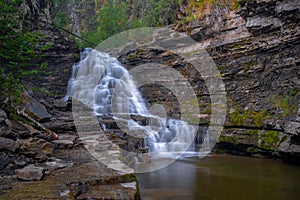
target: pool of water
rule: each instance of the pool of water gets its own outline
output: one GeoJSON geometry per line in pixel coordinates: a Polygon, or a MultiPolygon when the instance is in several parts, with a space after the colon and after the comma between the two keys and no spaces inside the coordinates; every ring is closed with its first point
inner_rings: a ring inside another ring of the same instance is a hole
{"type": "Polygon", "coordinates": [[[233,200],[244,200],[248,199],[263,200],[289,200],[300,199],[300,167],[288,164],[280,161],[265,159],[260,159],[232,156],[214,155],[200,159],[186,159],[177,161],[167,167],[160,170],[148,173],[137,174],[141,195],[143,200],[166,199],[174,200],[183,199],[203,199],[222,200],[226,199],[233,200]]]}

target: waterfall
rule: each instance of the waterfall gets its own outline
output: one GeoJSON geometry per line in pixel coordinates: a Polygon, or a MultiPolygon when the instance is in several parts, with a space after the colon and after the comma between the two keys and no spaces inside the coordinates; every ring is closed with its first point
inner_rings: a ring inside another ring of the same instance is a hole
{"type": "Polygon", "coordinates": [[[144,148],[151,152],[155,152],[155,155],[161,157],[179,157],[183,155],[195,155],[198,153],[195,149],[194,140],[197,127],[190,125],[184,121],[178,120],[152,115],[147,108],[141,95],[134,81],[129,73],[120,63],[117,59],[93,49],[87,48],[81,54],[81,61],[73,66],[72,71],[72,75],[69,81],[67,94],[65,99],[72,97],[80,101],[93,109],[95,114],[99,116],[113,116],[115,120],[126,122],[127,129],[132,132],[143,132],[144,148]],[[121,117],[126,114],[142,116],[149,119],[149,123],[142,125],[136,121],[128,118],[125,119],[121,117]]]}

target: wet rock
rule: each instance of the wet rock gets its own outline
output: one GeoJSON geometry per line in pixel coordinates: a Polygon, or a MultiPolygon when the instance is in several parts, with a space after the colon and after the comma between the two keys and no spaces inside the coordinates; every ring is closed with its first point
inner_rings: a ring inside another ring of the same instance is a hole
{"type": "Polygon", "coordinates": [[[68,186],[70,190],[73,195],[73,196],[78,197],[78,196],[87,192],[87,184],[84,182],[69,182],[71,183],[67,183],[67,187],[68,186]]]}
{"type": "Polygon", "coordinates": [[[63,135],[59,135],[59,139],[57,140],[51,141],[56,145],[56,149],[57,148],[65,149],[72,148],[77,137],[78,136],[64,134],[63,135]]]}
{"type": "Polygon", "coordinates": [[[61,148],[63,149],[68,148],[72,148],[74,143],[72,141],[66,140],[56,140],[52,142],[56,145],[56,148],[61,148]]]}
{"type": "Polygon", "coordinates": [[[47,109],[54,109],[52,108],[54,107],[45,100],[43,99],[39,101],[40,103],[44,105],[47,109]]]}
{"type": "Polygon", "coordinates": [[[69,105],[67,101],[57,100],[56,99],[53,103],[53,106],[56,108],[61,111],[67,111],[69,107],[69,105]]]}
{"type": "Polygon", "coordinates": [[[16,139],[21,138],[21,139],[25,139],[31,137],[37,136],[38,135],[42,135],[41,132],[29,125],[19,121],[13,120],[8,120],[7,118],[6,123],[7,125],[13,132],[14,133],[9,136],[12,137],[16,139]]]}
{"type": "Polygon", "coordinates": [[[295,134],[300,135],[300,123],[296,122],[287,121],[283,121],[281,124],[282,127],[285,133],[291,134],[295,134]]]}
{"type": "Polygon", "coordinates": [[[27,163],[25,161],[15,160],[14,163],[17,167],[22,167],[26,166],[27,163]]]}
{"type": "Polygon", "coordinates": [[[74,122],[70,120],[64,121],[66,120],[52,120],[54,121],[43,123],[43,124],[45,127],[51,130],[55,130],[57,134],[58,133],[69,133],[67,132],[73,133],[76,129],[74,122]]]}
{"type": "Polygon", "coordinates": [[[264,17],[254,16],[255,17],[247,18],[246,28],[262,27],[266,27],[270,26],[279,27],[281,26],[281,21],[277,18],[268,17],[264,17]]]}
{"type": "Polygon", "coordinates": [[[5,126],[1,126],[0,124],[0,137],[11,137],[11,133],[12,131],[10,127],[3,125],[5,126]]]}
{"type": "Polygon", "coordinates": [[[27,130],[28,131],[30,136],[41,135],[41,132],[31,126],[27,124],[21,123],[27,130]]]}
{"type": "Polygon", "coordinates": [[[11,120],[7,119],[6,122],[7,126],[11,129],[13,133],[13,134],[9,136],[15,138],[13,139],[21,138],[26,139],[24,138],[29,138],[31,136],[30,133],[30,132],[27,127],[29,127],[29,125],[24,125],[24,124],[20,122],[15,120],[11,120]]]}
{"type": "Polygon", "coordinates": [[[126,183],[121,183],[121,187],[122,186],[126,188],[131,188],[135,190],[137,189],[137,185],[136,182],[130,182],[126,183]]]}
{"type": "Polygon", "coordinates": [[[6,119],[8,119],[6,112],[2,110],[0,110],[0,124],[4,123],[6,119]]]}
{"type": "Polygon", "coordinates": [[[58,169],[62,169],[66,167],[71,167],[75,164],[74,163],[65,161],[61,159],[55,158],[49,158],[47,162],[45,163],[46,167],[44,168],[47,168],[50,172],[58,169]]]}
{"type": "Polygon", "coordinates": [[[14,140],[6,138],[0,137],[0,150],[6,150],[14,152],[16,151],[16,148],[17,150],[19,146],[14,140]]]}
{"type": "Polygon", "coordinates": [[[300,107],[298,110],[298,116],[296,117],[296,121],[299,122],[300,122],[300,107]]]}
{"type": "Polygon", "coordinates": [[[40,167],[37,167],[33,165],[29,165],[21,169],[16,170],[16,172],[18,179],[26,181],[40,181],[44,175],[44,168],[40,167]]]}
{"type": "Polygon", "coordinates": [[[28,95],[23,93],[22,96],[22,101],[25,106],[25,113],[26,113],[31,117],[40,122],[42,122],[49,121],[51,116],[50,115],[44,105],[43,105],[28,95]]]}
{"type": "Polygon", "coordinates": [[[47,156],[52,153],[55,147],[55,145],[42,139],[36,138],[30,138],[28,139],[21,139],[17,140],[17,144],[18,143],[20,147],[21,153],[30,157],[32,157],[36,158],[40,160],[45,160],[49,157],[47,156]]]}
{"type": "Polygon", "coordinates": [[[294,1],[295,2],[291,1],[286,1],[288,2],[278,2],[278,3],[275,10],[276,10],[277,13],[280,13],[286,11],[290,11],[300,9],[300,4],[298,0],[298,2],[294,1]]]}
{"type": "Polygon", "coordinates": [[[0,156],[0,171],[4,169],[8,166],[11,161],[11,157],[10,159],[7,155],[3,154],[1,155],[0,156]]]}
{"type": "Polygon", "coordinates": [[[28,103],[27,103],[25,111],[26,112],[32,117],[40,122],[44,121],[48,121],[50,119],[50,115],[49,114],[43,105],[37,102],[30,102],[28,103]]]}

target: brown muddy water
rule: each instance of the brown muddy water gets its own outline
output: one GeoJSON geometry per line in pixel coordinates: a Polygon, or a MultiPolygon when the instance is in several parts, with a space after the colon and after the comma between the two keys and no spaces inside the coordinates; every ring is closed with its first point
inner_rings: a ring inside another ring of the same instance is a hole
{"type": "Polygon", "coordinates": [[[300,167],[288,164],[281,161],[266,159],[259,159],[244,157],[221,155],[213,155],[202,159],[190,158],[177,161],[165,168],[160,170],[148,173],[137,174],[142,200],[187,200],[191,199],[196,200],[248,200],[295,200],[300,199],[300,167]]]}

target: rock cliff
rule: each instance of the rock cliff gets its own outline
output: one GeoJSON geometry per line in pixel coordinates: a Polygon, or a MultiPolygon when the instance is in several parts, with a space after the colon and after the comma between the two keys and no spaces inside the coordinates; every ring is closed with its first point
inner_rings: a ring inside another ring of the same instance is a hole
{"type": "Polygon", "coordinates": [[[70,39],[70,35],[62,30],[57,29],[52,23],[51,9],[53,8],[53,3],[50,1],[37,2],[33,1],[26,1],[25,5],[27,8],[27,12],[25,16],[25,19],[31,30],[35,31],[39,31],[43,38],[43,39],[39,45],[44,46],[49,46],[45,51],[36,52],[39,54],[38,59],[32,60],[32,63],[40,63],[44,62],[48,63],[47,75],[43,75],[34,78],[30,77],[26,82],[39,89],[30,91],[35,97],[41,98],[50,97],[59,98],[63,97],[66,93],[68,80],[71,73],[71,66],[79,60],[79,53],[80,51],[73,40],[70,39]]]}
{"type": "MultiPolygon", "coordinates": [[[[269,157],[285,159],[289,161],[299,163],[300,149],[300,112],[299,103],[300,97],[299,50],[299,39],[300,35],[299,22],[300,5],[298,1],[285,1],[262,0],[258,1],[240,1],[239,9],[231,12],[228,8],[212,10],[210,14],[184,26],[179,30],[188,34],[208,51],[221,73],[225,86],[227,98],[227,115],[224,130],[214,150],[218,152],[227,152],[256,157],[269,157]]],[[[202,78],[188,62],[176,55],[160,50],[136,50],[119,57],[120,61],[130,69],[140,64],[151,62],[165,64],[177,70],[187,78],[197,93],[201,114],[210,115],[211,108],[208,91],[202,78]]],[[[158,85],[147,85],[140,88],[149,105],[160,103],[166,107],[169,115],[176,118],[180,115],[180,108],[175,97],[167,90],[158,85]]],[[[207,120],[202,120],[201,126],[207,126],[207,120]]]]}

